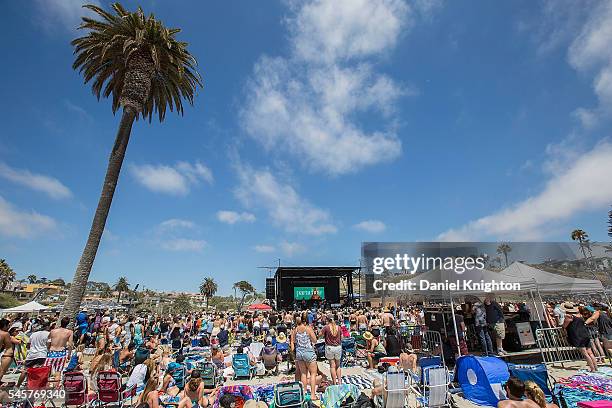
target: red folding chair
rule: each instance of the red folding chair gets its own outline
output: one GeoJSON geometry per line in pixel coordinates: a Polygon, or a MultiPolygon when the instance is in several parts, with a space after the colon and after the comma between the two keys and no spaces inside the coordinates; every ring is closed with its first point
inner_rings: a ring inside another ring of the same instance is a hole
{"type": "Polygon", "coordinates": [[[129,398],[130,404],[132,406],[133,398],[136,394],[136,387],[135,385],[127,389],[123,387],[120,373],[113,371],[102,371],[97,376],[97,380],[98,393],[97,398],[100,406],[103,406],[111,404],[116,405],[119,407],[123,407],[125,403],[129,398]]]}
{"type": "Polygon", "coordinates": [[[63,384],[65,393],[65,406],[90,407],[97,399],[97,395],[89,395],[88,382],[83,373],[81,372],[66,372],[64,376],[63,384]]]}
{"type": "Polygon", "coordinates": [[[34,408],[34,406],[47,406],[47,403],[54,407],[55,407],[53,400],[53,393],[49,386],[49,378],[51,374],[51,366],[42,366],[40,367],[31,367],[26,369],[27,381],[27,385],[28,397],[22,401],[23,406],[29,406],[30,408],[34,408]],[[35,395],[43,399],[37,402],[35,395]],[[47,391],[45,392],[40,392],[41,391],[47,391]]]}

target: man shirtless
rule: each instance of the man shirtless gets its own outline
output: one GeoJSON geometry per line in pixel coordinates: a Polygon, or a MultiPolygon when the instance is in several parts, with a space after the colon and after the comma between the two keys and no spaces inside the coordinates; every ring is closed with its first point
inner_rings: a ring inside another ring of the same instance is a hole
{"type": "Polygon", "coordinates": [[[48,340],[49,346],[49,350],[47,354],[47,359],[44,365],[51,366],[52,372],[57,378],[62,371],[63,371],[65,363],[70,357],[70,353],[73,348],[73,331],[66,328],[71,320],[67,317],[64,317],[60,323],[60,327],[50,331],[48,340]]]}
{"type": "Polygon", "coordinates": [[[356,318],[357,320],[358,330],[361,332],[365,332],[367,329],[368,325],[367,316],[364,314],[360,312],[359,313],[356,318]]]}
{"type": "Polygon", "coordinates": [[[499,401],[497,405],[498,408],[539,408],[539,405],[533,401],[528,399],[523,400],[522,397],[524,396],[525,388],[524,382],[515,377],[510,377],[504,386],[508,399],[499,401]]]}
{"type": "Polygon", "coordinates": [[[394,321],[394,316],[390,313],[388,309],[384,309],[384,310],[381,316],[381,319],[383,323],[383,327],[388,328],[389,328],[393,325],[394,321]]]}

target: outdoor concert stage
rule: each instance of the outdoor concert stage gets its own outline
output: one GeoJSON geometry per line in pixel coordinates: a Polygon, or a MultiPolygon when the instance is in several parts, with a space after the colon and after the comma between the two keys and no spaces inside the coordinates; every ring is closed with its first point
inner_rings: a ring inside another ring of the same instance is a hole
{"type": "Polygon", "coordinates": [[[270,285],[274,283],[274,297],[278,308],[285,309],[291,308],[297,304],[301,305],[306,304],[310,306],[324,302],[332,307],[352,303],[353,299],[353,277],[359,277],[360,267],[278,267],[274,278],[270,278],[270,285]]]}

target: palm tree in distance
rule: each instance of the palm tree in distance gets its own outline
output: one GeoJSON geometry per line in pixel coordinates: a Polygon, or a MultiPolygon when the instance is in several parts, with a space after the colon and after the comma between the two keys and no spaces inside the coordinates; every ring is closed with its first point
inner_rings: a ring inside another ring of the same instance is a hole
{"type": "Polygon", "coordinates": [[[5,259],[0,259],[0,286],[3,291],[8,284],[15,279],[16,274],[5,259]]]}
{"type": "Polygon", "coordinates": [[[176,36],[181,30],[176,28],[167,28],[151,14],[147,18],[140,6],[135,13],[127,11],[118,3],[114,3],[110,12],[92,4],[83,6],[94,12],[98,19],[83,17],[79,28],[89,32],[85,35],[73,40],[75,58],[73,68],[83,74],[85,83],[92,81],[92,91],[97,98],[112,96],[112,113],[123,109],[120,123],[110,156],[106,174],[95,215],[62,312],[62,317],[73,317],[80,306],[103,233],[129,140],[133,122],[141,116],[150,120],[155,112],[163,122],[167,108],[183,115],[183,99],[193,105],[194,93],[201,84],[201,78],[196,69],[196,60],[187,49],[187,43],[177,40],[176,36]]]}
{"type": "Polygon", "coordinates": [[[508,253],[512,251],[512,249],[510,245],[506,243],[501,243],[497,248],[496,252],[499,254],[503,254],[505,260],[505,264],[507,268],[509,264],[508,261],[508,253]]]}
{"type": "Polygon", "coordinates": [[[117,302],[119,303],[120,301],[122,292],[128,292],[129,290],[129,284],[126,278],[121,276],[115,285],[114,288],[118,293],[117,302]]]}
{"type": "Polygon", "coordinates": [[[37,276],[33,274],[32,274],[28,276],[27,279],[30,284],[32,284],[36,283],[37,279],[37,276]]]}
{"type": "Polygon", "coordinates": [[[206,299],[206,310],[208,310],[209,300],[216,293],[218,289],[218,286],[214,279],[210,277],[206,277],[199,287],[200,291],[200,292],[206,299]]]}

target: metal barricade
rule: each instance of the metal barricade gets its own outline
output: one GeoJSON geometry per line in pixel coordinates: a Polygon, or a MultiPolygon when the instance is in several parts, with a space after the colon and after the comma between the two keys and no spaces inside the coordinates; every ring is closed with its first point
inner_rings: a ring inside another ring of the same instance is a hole
{"type": "Polygon", "coordinates": [[[540,328],[536,330],[536,340],[542,356],[543,362],[546,364],[561,364],[562,367],[564,363],[582,360],[582,356],[578,349],[570,345],[567,339],[566,331],[560,327],[555,327],[553,328],[540,328]]]}
{"type": "Polygon", "coordinates": [[[442,346],[442,338],[440,332],[426,330],[421,332],[421,347],[417,350],[424,354],[428,356],[440,356],[443,364],[445,364],[443,351],[442,346]]]}

